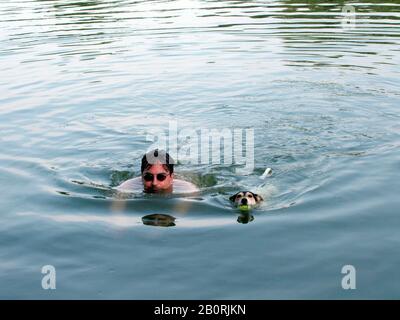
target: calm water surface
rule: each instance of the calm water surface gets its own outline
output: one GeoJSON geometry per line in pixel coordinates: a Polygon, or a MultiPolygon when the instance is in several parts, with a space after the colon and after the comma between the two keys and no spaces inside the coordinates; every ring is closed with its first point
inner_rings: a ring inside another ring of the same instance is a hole
{"type": "Polygon", "coordinates": [[[301,0],[261,1],[107,1],[16,1],[1,1],[0,10],[0,298],[189,299],[400,298],[400,216],[400,138],[400,1],[305,1],[301,0]],[[254,128],[255,169],[250,175],[237,175],[233,164],[178,165],[177,174],[202,188],[201,196],[160,198],[140,195],[117,196],[112,188],[140,172],[140,158],[150,145],[147,136],[158,130],[165,130],[171,120],[177,121],[179,130],[191,129],[254,128]],[[259,177],[267,166],[274,170],[264,190],[268,196],[263,206],[253,212],[253,220],[245,224],[227,199],[234,191],[260,185],[259,177]],[[41,267],[52,264],[57,270],[57,290],[42,290],[41,267]],[[341,289],[343,265],[353,265],[357,271],[357,290],[341,289]],[[163,213],[176,218],[169,228],[143,224],[142,216],[163,213]],[[343,4],[353,4],[357,13],[355,29],[341,29],[343,4]]]}

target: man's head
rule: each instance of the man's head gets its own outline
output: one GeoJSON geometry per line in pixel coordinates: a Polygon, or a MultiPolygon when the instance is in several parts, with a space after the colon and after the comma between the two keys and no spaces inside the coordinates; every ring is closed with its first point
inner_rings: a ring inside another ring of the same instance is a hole
{"type": "Polygon", "coordinates": [[[141,166],[141,170],[142,180],[145,192],[153,193],[172,192],[173,179],[174,161],[166,151],[156,149],[147,153],[143,156],[141,166]]]}

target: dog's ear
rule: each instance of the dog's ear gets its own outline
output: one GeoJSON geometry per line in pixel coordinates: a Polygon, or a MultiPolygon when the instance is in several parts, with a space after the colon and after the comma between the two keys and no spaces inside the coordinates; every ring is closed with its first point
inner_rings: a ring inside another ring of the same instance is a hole
{"type": "Polygon", "coordinates": [[[256,200],[256,202],[260,202],[264,200],[260,195],[256,194],[253,193],[253,195],[256,200]]]}
{"type": "Polygon", "coordinates": [[[229,198],[230,201],[234,202],[238,194],[237,192],[236,194],[235,194],[229,198]]]}

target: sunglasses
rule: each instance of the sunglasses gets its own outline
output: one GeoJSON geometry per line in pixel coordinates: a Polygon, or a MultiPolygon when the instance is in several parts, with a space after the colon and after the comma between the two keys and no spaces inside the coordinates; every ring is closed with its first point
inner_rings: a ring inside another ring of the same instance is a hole
{"type": "MultiPolygon", "coordinates": [[[[146,173],[145,175],[144,173],[143,179],[148,182],[153,181],[154,177],[154,175],[150,173],[146,173]]],[[[156,175],[157,180],[159,181],[163,181],[167,178],[167,174],[161,173],[160,173],[156,175]]]]}

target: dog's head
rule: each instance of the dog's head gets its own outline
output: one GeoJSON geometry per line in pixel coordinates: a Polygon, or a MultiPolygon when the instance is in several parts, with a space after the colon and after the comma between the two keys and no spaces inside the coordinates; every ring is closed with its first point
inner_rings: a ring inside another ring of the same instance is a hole
{"type": "Polygon", "coordinates": [[[258,204],[263,201],[263,198],[257,194],[254,193],[249,191],[240,191],[234,195],[229,198],[235,205],[237,207],[246,207],[248,208],[256,206],[258,204]]]}

